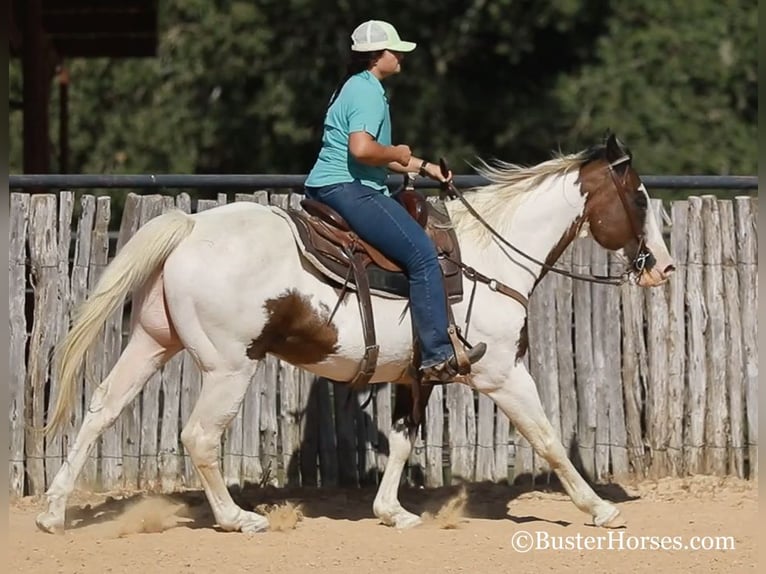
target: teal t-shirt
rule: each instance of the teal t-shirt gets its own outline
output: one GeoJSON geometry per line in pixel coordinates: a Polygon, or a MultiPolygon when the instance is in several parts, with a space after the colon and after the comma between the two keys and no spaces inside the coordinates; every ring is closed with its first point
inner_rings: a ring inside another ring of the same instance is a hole
{"type": "Polygon", "coordinates": [[[316,162],[308,176],[305,185],[312,187],[320,187],[340,183],[344,183],[359,179],[363,184],[376,189],[387,191],[385,183],[389,168],[382,166],[371,166],[358,163],[349,151],[348,144],[349,134],[359,131],[367,131],[380,145],[391,145],[391,123],[388,102],[381,82],[370,71],[364,71],[349,78],[342,87],[338,96],[326,113],[321,149],[316,162]]]}

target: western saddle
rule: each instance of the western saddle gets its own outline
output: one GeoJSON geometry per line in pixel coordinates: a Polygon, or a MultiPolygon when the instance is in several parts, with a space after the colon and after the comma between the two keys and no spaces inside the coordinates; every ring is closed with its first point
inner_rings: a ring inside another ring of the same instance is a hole
{"type": "MultiPolygon", "coordinates": [[[[323,203],[307,198],[301,201],[302,210],[292,209],[287,210],[307,251],[337,277],[326,277],[336,282],[338,277],[345,277],[333,316],[349,289],[354,287],[357,293],[365,342],[365,353],[358,370],[350,385],[357,390],[368,384],[376,368],[379,349],[376,340],[371,294],[371,290],[386,293],[397,298],[408,298],[408,281],[401,267],[358,236],[338,213],[323,203]]],[[[425,230],[435,245],[444,279],[448,303],[449,333],[456,354],[458,373],[463,375],[470,372],[470,363],[461,342],[459,329],[455,325],[451,306],[463,299],[462,266],[458,241],[443,203],[431,203],[411,185],[411,180],[406,177],[404,187],[393,196],[425,230]]],[[[415,367],[413,371],[413,393],[420,381],[415,367]]],[[[414,337],[415,357],[418,355],[417,339],[414,337]]]]}

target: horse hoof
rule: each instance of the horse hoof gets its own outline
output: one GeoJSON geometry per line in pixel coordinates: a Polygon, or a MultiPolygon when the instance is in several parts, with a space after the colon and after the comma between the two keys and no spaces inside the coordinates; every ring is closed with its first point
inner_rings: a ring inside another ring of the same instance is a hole
{"type": "Polygon", "coordinates": [[[420,517],[404,509],[398,502],[391,505],[386,505],[376,501],[373,506],[374,515],[378,518],[383,525],[399,529],[408,529],[423,523],[420,517]]]}
{"type": "Polygon", "coordinates": [[[626,527],[626,521],[625,519],[618,509],[615,508],[613,512],[604,520],[600,521],[598,520],[594,520],[597,526],[613,529],[626,527]]]}
{"type": "Polygon", "coordinates": [[[422,523],[422,519],[418,516],[414,514],[405,511],[397,515],[394,520],[394,524],[395,528],[400,529],[409,529],[419,525],[422,523]]]}
{"type": "Polygon", "coordinates": [[[266,518],[254,513],[249,513],[252,514],[241,526],[241,532],[249,534],[253,534],[263,532],[269,530],[269,524],[266,518]]]}
{"type": "Polygon", "coordinates": [[[64,520],[57,517],[48,512],[43,512],[37,516],[36,521],[35,520],[37,526],[41,531],[52,534],[63,534],[65,529],[64,526],[64,520]]]}

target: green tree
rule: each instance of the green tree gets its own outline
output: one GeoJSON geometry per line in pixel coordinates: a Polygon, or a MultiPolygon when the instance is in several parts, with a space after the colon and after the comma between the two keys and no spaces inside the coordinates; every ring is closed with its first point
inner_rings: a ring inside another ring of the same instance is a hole
{"type": "MultiPolygon", "coordinates": [[[[551,150],[575,151],[595,142],[610,127],[632,148],[641,173],[754,173],[756,160],[756,8],[753,0],[702,0],[692,3],[675,0],[552,0],[445,0],[439,3],[369,0],[363,4],[340,0],[331,11],[319,0],[162,0],[161,4],[158,58],[138,60],[76,60],[68,63],[71,77],[70,97],[71,171],[90,173],[306,173],[317,152],[326,103],[344,69],[351,29],[372,16],[392,19],[404,37],[416,39],[420,47],[404,60],[404,73],[387,81],[396,139],[410,144],[417,153],[429,157],[447,156],[457,172],[468,172],[476,156],[531,164],[548,158],[551,150]]],[[[11,113],[11,170],[21,170],[21,116],[11,113]]],[[[20,99],[19,62],[10,66],[11,98],[20,99]]],[[[54,89],[52,130],[56,130],[54,89]]]]}
{"type": "Polygon", "coordinates": [[[757,52],[757,7],[755,2],[707,0],[688,2],[681,0],[614,0],[612,14],[607,22],[607,33],[600,39],[596,57],[576,73],[563,75],[558,78],[556,97],[561,109],[575,120],[563,137],[577,142],[588,141],[597,133],[611,126],[628,142],[644,172],[670,173],[749,174],[756,171],[757,127],[757,52]]]}

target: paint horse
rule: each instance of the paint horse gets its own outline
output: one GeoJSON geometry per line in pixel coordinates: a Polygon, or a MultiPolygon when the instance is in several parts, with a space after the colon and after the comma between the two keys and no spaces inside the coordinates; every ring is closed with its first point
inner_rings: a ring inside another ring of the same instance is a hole
{"type": "MultiPolygon", "coordinates": [[[[75,399],[75,382],[84,356],[107,319],[130,292],[133,296],[133,321],[129,341],[110,373],[93,392],[91,403],[66,460],[46,493],[48,508],[36,518],[43,531],[59,532],[64,529],[66,504],[88,453],[99,436],[137,395],[153,373],[178,352],[186,348],[200,368],[203,380],[199,398],[180,435],[197,471],[218,525],[224,530],[254,532],[268,528],[265,516],[239,508],[228,491],[218,463],[221,434],[237,413],[260,357],[268,354],[333,381],[352,381],[365,351],[360,315],[355,304],[340,305],[329,321],[338,297],[336,288],[307,263],[285,218],[268,206],[241,201],[192,215],[173,210],[144,224],[109,264],[92,293],[76,312],[71,329],[56,350],[57,398],[46,429],[56,433],[69,418],[75,399]]],[[[625,147],[612,135],[604,143],[576,154],[562,155],[528,168],[500,162],[478,168],[491,183],[445,203],[460,244],[463,263],[527,296],[576,235],[590,234],[602,247],[622,253],[629,262],[632,281],[647,287],[664,283],[675,269],[648,201],[648,195],[625,147]]],[[[618,508],[598,497],[574,467],[544,413],[536,387],[520,356],[526,340],[526,306],[489,285],[477,285],[471,313],[471,336],[487,343],[487,353],[460,382],[490,397],[556,473],[573,502],[599,526],[612,527],[623,524],[618,508]]],[[[371,384],[401,380],[412,358],[412,332],[405,299],[372,298],[380,353],[371,384]]],[[[399,482],[416,433],[406,405],[397,405],[389,441],[390,453],[372,510],[384,524],[402,528],[418,525],[420,518],[402,507],[398,499],[399,482]]],[[[454,306],[456,322],[466,321],[467,300],[454,306]]]]}

